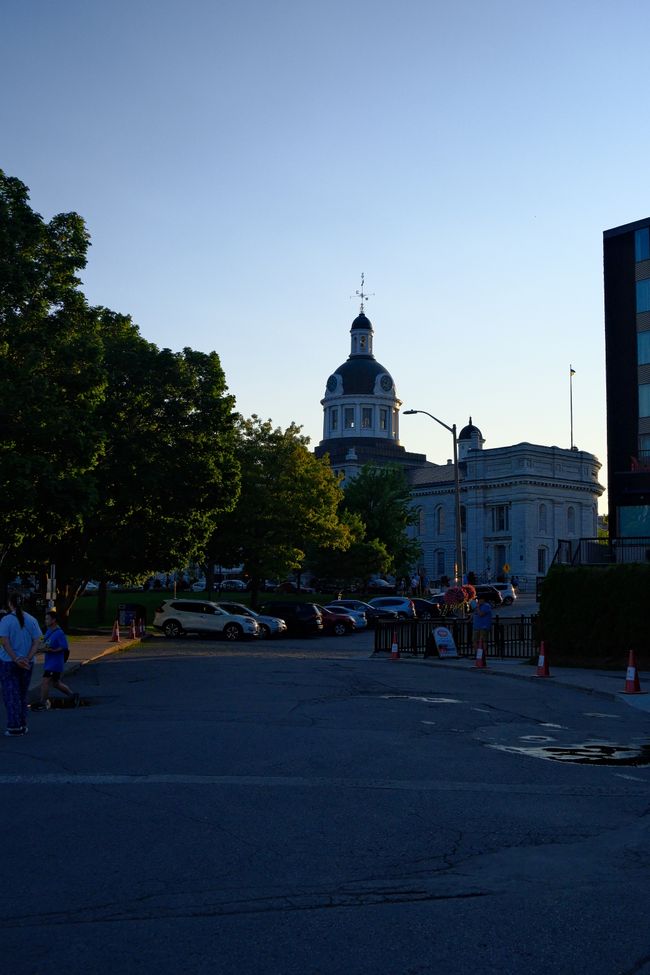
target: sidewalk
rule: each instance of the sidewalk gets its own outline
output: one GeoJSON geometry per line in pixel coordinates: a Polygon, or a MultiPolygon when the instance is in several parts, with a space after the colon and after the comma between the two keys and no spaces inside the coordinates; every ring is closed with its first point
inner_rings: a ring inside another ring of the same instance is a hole
{"type": "Polygon", "coordinates": [[[650,713],[650,674],[639,672],[642,694],[623,694],[626,678],[626,668],[622,667],[620,671],[579,668],[556,667],[550,666],[551,677],[547,678],[536,678],[536,666],[524,662],[520,659],[501,659],[488,656],[486,669],[482,670],[475,668],[474,659],[469,657],[447,658],[413,656],[405,654],[400,657],[400,662],[409,660],[418,661],[435,668],[473,671],[482,678],[499,677],[533,681],[540,685],[557,686],[573,688],[603,699],[618,700],[636,708],[650,713]]]}
{"type": "MultiPolygon", "coordinates": [[[[88,636],[74,636],[69,639],[70,655],[64,669],[64,675],[71,675],[84,665],[97,660],[106,655],[122,651],[141,644],[141,639],[123,639],[119,642],[111,642],[111,633],[88,636]]],[[[29,700],[37,699],[43,670],[44,654],[39,653],[36,657],[33,669],[29,693],[29,700]]]]}

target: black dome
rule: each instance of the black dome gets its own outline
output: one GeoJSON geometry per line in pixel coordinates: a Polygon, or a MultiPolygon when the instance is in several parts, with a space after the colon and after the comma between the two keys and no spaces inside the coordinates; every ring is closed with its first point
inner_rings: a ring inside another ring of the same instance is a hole
{"type": "Polygon", "coordinates": [[[351,327],[351,331],[357,329],[366,329],[372,330],[372,323],[366,316],[362,311],[353,322],[351,327]]]}
{"type": "Polygon", "coordinates": [[[373,356],[354,356],[337,368],[334,372],[342,377],[343,393],[348,395],[367,394],[373,394],[376,378],[381,374],[389,374],[384,366],[375,360],[373,356]]]}
{"type": "Polygon", "coordinates": [[[458,441],[465,440],[470,440],[476,433],[481,440],[482,436],[480,429],[473,425],[471,416],[469,419],[469,424],[464,427],[457,436],[458,441]]]}

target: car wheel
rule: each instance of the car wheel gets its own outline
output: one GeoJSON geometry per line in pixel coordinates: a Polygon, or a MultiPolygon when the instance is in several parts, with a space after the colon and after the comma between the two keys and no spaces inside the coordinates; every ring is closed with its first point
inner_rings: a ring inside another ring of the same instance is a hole
{"type": "Polygon", "coordinates": [[[240,627],[236,624],[227,624],[224,628],[223,633],[226,640],[231,641],[238,641],[241,637],[241,631],[240,627]]]}
{"type": "Polygon", "coordinates": [[[171,638],[177,638],[182,636],[184,631],[180,623],[174,620],[167,620],[163,626],[163,631],[166,637],[171,638]]]}
{"type": "Polygon", "coordinates": [[[514,600],[510,597],[505,597],[503,600],[503,605],[507,606],[512,605],[513,601],[514,600]]]}
{"type": "Polygon", "coordinates": [[[265,624],[259,624],[259,639],[269,639],[271,635],[270,628],[265,624]]]}
{"type": "Polygon", "coordinates": [[[342,636],[346,634],[347,628],[344,622],[336,622],[333,627],[333,631],[336,636],[342,636]]]}

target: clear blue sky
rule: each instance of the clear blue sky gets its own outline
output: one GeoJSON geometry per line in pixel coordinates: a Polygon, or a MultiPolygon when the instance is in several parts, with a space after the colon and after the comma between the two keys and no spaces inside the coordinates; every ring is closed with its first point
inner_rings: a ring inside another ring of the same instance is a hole
{"type": "MultiPolygon", "coordinates": [[[[327,377],[349,354],[349,328],[359,305],[350,299],[365,271],[376,356],[392,373],[405,408],[427,409],[448,423],[465,424],[470,413],[491,447],[524,441],[569,447],[569,363],[574,364],[574,442],[606,462],[602,255],[602,230],[647,216],[649,143],[647,43],[650,9],[644,0],[459,0],[443,3],[432,0],[148,0],[4,0],[0,14],[1,168],[30,186],[32,206],[46,218],[71,209],[85,217],[93,241],[83,287],[90,301],[132,315],[146,338],[162,346],[218,351],[239,410],[285,425],[295,419],[316,444],[322,437],[321,399],[327,377]]],[[[401,443],[442,463],[451,454],[450,437],[425,417],[402,417],[401,443]]]]}

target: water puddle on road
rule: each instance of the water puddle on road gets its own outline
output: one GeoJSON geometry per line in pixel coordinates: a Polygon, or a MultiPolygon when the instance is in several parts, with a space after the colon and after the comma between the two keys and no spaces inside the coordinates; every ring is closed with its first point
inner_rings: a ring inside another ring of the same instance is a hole
{"type": "Polygon", "coordinates": [[[410,695],[384,694],[380,695],[382,699],[405,700],[415,702],[438,704],[460,704],[461,700],[442,697],[430,697],[410,695]]]}
{"type": "Polygon", "coordinates": [[[588,742],[580,745],[562,746],[546,746],[540,745],[532,746],[509,746],[490,744],[488,747],[503,751],[551,761],[594,766],[632,766],[637,767],[650,765],[650,744],[623,745],[614,743],[596,743],[588,742]]]}

